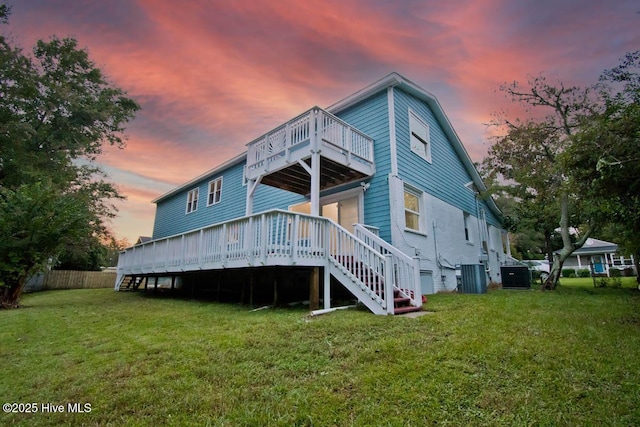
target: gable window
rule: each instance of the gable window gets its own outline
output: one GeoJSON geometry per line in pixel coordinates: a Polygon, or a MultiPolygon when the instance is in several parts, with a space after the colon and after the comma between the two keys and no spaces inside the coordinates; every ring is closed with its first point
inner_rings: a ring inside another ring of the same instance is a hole
{"type": "Polygon", "coordinates": [[[222,183],[222,177],[221,177],[209,182],[208,193],[207,206],[210,206],[219,203],[221,199],[222,183]]]}
{"type": "Polygon", "coordinates": [[[429,131],[429,125],[423,121],[411,110],[409,110],[410,145],[412,151],[430,163],[431,163],[431,151],[429,131]]]}
{"type": "Polygon", "coordinates": [[[188,192],[187,199],[186,212],[187,214],[193,212],[197,210],[198,200],[199,190],[200,189],[196,188],[188,192]]]}
{"type": "Polygon", "coordinates": [[[422,215],[421,194],[415,190],[405,187],[404,192],[404,202],[405,224],[405,228],[411,230],[421,232],[422,215]]]}

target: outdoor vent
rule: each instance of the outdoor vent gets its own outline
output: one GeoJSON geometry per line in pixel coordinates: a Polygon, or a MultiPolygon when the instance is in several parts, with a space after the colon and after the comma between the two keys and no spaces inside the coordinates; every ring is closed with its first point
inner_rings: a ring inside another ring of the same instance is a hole
{"type": "Polygon", "coordinates": [[[464,265],[459,266],[461,267],[461,282],[457,290],[462,293],[481,294],[487,292],[487,285],[484,265],[480,264],[470,264],[464,265]]]}

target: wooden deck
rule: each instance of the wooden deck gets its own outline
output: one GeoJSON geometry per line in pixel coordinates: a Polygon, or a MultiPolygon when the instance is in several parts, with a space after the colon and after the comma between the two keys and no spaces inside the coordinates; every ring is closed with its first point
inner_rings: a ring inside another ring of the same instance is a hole
{"type": "MultiPolygon", "coordinates": [[[[421,307],[418,262],[388,248],[394,248],[361,226],[358,231],[360,239],[329,219],[280,210],[273,210],[206,227],[186,233],[139,244],[120,253],[116,291],[127,276],[172,275],[188,272],[232,268],[246,268],[266,266],[309,266],[322,267],[325,275],[325,284],[332,275],[375,314],[393,314],[399,298],[405,299],[412,307],[421,307]]],[[[329,286],[325,286],[325,309],[330,308],[329,286]]]]}

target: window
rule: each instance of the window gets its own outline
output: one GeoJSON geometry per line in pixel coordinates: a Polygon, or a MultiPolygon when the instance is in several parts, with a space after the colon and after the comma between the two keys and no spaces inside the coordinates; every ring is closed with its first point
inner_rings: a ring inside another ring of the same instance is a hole
{"type": "Polygon", "coordinates": [[[186,211],[187,214],[193,212],[197,210],[198,200],[199,189],[195,188],[188,192],[187,200],[186,211]]]}
{"type": "Polygon", "coordinates": [[[407,229],[416,231],[421,232],[421,211],[420,194],[412,190],[405,187],[404,194],[405,225],[407,229]]]}
{"type": "Polygon", "coordinates": [[[464,228],[465,236],[465,240],[468,242],[472,242],[470,226],[470,214],[466,212],[463,212],[464,228]]]}
{"type": "Polygon", "coordinates": [[[429,132],[429,126],[423,121],[411,110],[409,110],[410,143],[411,149],[414,153],[418,155],[430,163],[431,163],[431,152],[429,132]]]}
{"type": "Polygon", "coordinates": [[[207,206],[210,206],[219,203],[221,199],[222,181],[222,177],[221,177],[209,182],[208,197],[207,206]]]}

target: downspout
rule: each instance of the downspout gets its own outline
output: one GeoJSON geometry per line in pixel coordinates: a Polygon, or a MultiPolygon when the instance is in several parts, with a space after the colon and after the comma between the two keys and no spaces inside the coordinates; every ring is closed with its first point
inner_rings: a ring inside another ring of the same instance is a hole
{"type": "Polygon", "coordinates": [[[433,235],[434,241],[435,255],[436,265],[438,265],[441,282],[442,287],[446,290],[445,277],[443,273],[443,267],[440,261],[440,255],[438,249],[436,229],[436,225],[435,221],[432,221],[433,235]]]}
{"type": "MultiPolygon", "coordinates": [[[[476,212],[478,224],[479,240],[480,248],[481,252],[480,255],[484,255],[483,239],[484,233],[483,233],[486,229],[486,218],[482,221],[480,217],[480,211],[478,198],[478,194],[476,191],[475,196],[476,212]]],[[[489,266],[489,263],[487,259],[487,262],[481,261],[480,260],[481,264],[484,264],[486,273],[489,274],[491,270],[489,266]]],[[[486,254],[488,259],[489,255],[488,248],[486,254]]]]}

